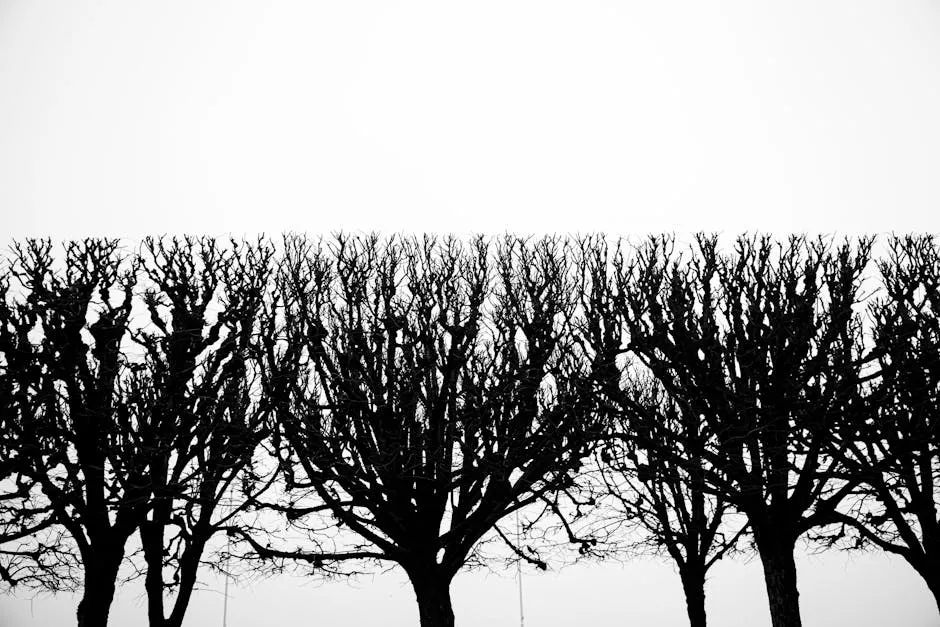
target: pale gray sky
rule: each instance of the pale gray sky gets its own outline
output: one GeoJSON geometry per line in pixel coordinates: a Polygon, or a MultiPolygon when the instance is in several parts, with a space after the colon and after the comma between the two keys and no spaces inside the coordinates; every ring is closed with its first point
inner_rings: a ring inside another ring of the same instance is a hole
{"type": "MultiPolygon", "coordinates": [[[[162,232],[253,234],[344,229],[541,232],[598,230],[626,235],[665,230],[877,232],[940,229],[940,1],[591,1],[273,1],[0,0],[0,239],[24,236],[141,235],[162,232]]],[[[685,623],[681,589],[668,564],[646,561],[526,576],[527,625],[553,627],[583,623],[679,626],[685,623]]],[[[829,554],[800,561],[805,625],[933,625],[937,614],[926,588],[904,564],[883,557],[829,554]]],[[[385,574],[351,588],[342,582],[313,588],[287,578],[232,589],[230,627],[286,624],[289,617],[320,625],[415,624],[413,595],[400,576],[385,574]]],[[[759,564],[721,564],[710,581],[709,611],[714,625],[768,624],[759,564]]],[[[474,573],[457,580],[454,592],[459,627],[517,624],[513,580],[474,573]]],[[[31,620],[27,600],[0,597],[0,625],[68,625],[75,599],[36,600],[31,620]]],[[[116,603],[114,625],[143,626],[145,610],[138,592],[126,591],[116,603]]],[[[222,619],[219,594],[198,594],[189,624],[211,624],[222,619]]]]}

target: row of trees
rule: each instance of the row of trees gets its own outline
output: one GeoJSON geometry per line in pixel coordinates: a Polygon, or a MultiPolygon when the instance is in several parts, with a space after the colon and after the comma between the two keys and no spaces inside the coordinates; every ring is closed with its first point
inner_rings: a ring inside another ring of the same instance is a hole
{"type": "Polygon", "coordinates": [[[635,247],[592,236],[573,238],[386,238],[340,234],[326,240],[287,236],[282,243],[149,238],[134,252],[103,238],[66,243],[60,256],[48,240],[14,244],[0,282],[0,577],[8,585],[81,590],[78,625],[105,626],[117,584],[131,577],[143,577],[151,627],[181,626],[201,567],[219,568],[220,555],[277,569],[300,564],[315,574],[347,574],[374,563],[398,564],[413,583],[422,627],[454,625],[449,586],[457,571],[492,559],[489,547],[544,569],[558,537],[584,557],[641,545],[669,555],[677,565],[693,627],[705,624],[705,575],[729,552],[755,550],[762,561],[773,627],[801,625],[794,550],[801,538],[843,548],[874,546],[904,557],[940,602],[940,530],[935,489],[940,468],[936,415],[940,383],[940,246],[928,235],[849,241],[741,236],[726,251],[715,237],[699,236],[691,247],[677,248],[672,237],[651,237],[635,247]],[[510,514],[523,519],[521,536],[502,528],[510,514]]]}

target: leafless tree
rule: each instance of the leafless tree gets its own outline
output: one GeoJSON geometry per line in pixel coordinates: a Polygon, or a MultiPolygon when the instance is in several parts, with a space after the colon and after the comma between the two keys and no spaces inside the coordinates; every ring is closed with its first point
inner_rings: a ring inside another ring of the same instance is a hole
{"type": "MultiPolygon", "coordinates": [[[[50,241],[32,240],[14,246],[9,272],[19,294],[9,294],[2,315],[6,395],[12,402],[4,408],[4,437],[7,450],[14,450],[16,481],[30,489],[29,507],[35,507],[45,525],[53,522],[68,535],[82,568],[82,596],[77,613],[79,626],[105,626],[128,539],[136,531],[149,506],[149,491],[143,459],[125,452],[134,448],[136,435],[122,425],[127,409],[122,392],[124,384],[120,375],[123,365],[122,344],[127,340],[136,276],[133,263],[124,263],[116,240],[91,239],[66,244],[63,263],[57,264],[50,241]]],[[[54,578],[59,576],[47,561],[38,565],[54,578]]],[[[40,539],[39,548],[51,547],[40,539]]]]}
{"type": "Polygon", "coordinates": [[[145,355],[128,380],[128,409],[135,419],[138,454],[146,459],[145,476],[153,496],[148,518],[140,523],[140,536],[146,567],[145,583],[150,627],[179,627],[183,621],[208,544],[217,533],[229,531],[238,517],[269,484],[255,469],[256,449],[268,434],[265,407],[255,380],[255,354],[260,315],[265,310],[274,251],[270,244],[231,242],[227,247],[210,238],[146,239],[140,257],[142,274],[149,285],[142,298],[150,325],[133,333],[133,340],[145,355]],[[168,614],[165,607],[167,592],[176,592],[168,614]]]}
{"type": "Polygon", "coordinates": [[[868,412],[861,419],[840,429],[832,453],[842,461],[846,477],[864,481],[839,510],[841,526],[833,533],[821,535],[831,544],[848,536],[860,545],[874,546],[905,559],[924,580],[940,606],[940,500],[940,394],[940,249],[934,236],[891,237],[888,256],[879,262],[884,294],[871,306],[873,329],[870,353],[877,361],[878,376],[866,397],[868,412]]]}
{"type": "Polygon", "coordinates": [[[345,547],[276,548],[244,534],[255,552],[269,558],[303,559],[318,565],[349,559],[370,559],[401,565],[414,586],[422,627],[454,625],[449,583],[488,536],[503,540],[519,558],[545,567],[536,549],[522,547],[498,523],[521,508],[539,508],[528,522],[542,515],[560,516],[573,541],[591,545],[566,526],[578,508],[559,505],[559,495],[567,491],[576,499],[575,479],[598,434],[600,422],[592,408],[590,364],[574,341],[577,276],[565,242],[555,237],[534,242],[507,236],[494,253],[482,237],[466,245],[453,238],[392,239],[339,235],[327,244],[290,237],[279,281],[283,310],[277,332],[265,333],[265,393],[276,401],[277,431],[274,440],[288,496],[276,507],[298,522],[326,509],[333,522],[358,540],[345,547]]]}
{"type": "Polygon", "coordinates": [[[216,532],[231,530],[236,515],[267,485],[252,472],[253,451],[267,434],[264,405],[254,381],[258,320],[268,288],[273,253],[269,245],[233,243],[227,247],[205,239],[147,240],[140,254],[124,254],[115,240],[93,239],[65,244],[64,260],[57,259],[50,241],[31,240],[14,246],[0,307],[0,396],[2,494],[0,498],[0,571],[6,581],[52,589],[81,588],[82,596],[77,612],[79,626],[105,626],[123,563],[140,564],[128,554],[130,537],[140,534],[150,625],[177,626],[182,622],[208,542],[216,532]],[[177,592],[169,617],[164,615],[165,598],[169,591],[177,592]]]}
{"type": "Polygon", "coordinates": [[[25,587],[56,591],[73,589],[77,586],[75,564],[67,542],[55,525],[54,513],[48,500],[44,499],[37,483],[30,475],[24,461],[21,443],[16,437],[18,425],[36,411],[41,404],[39,390],[42,379],[42,366],[33,360],[33,349],[24,320],[28,315],[10,296],[11,268],[5,264],[0,282],[0,582],[9,587],[25,587]]]}
{"type": "Polygon", "coordinates": [[[607,422],[605,442],[595,453],[597,473],[605,495],[593,516],[598,533],[609,544],[631,555],[638,553],[666,554],[674,561],[683,586],[690,623],[693,627],[706,625],[705,584],[709,568],[735,548],[747,525],[732,520],[729,500],[709,490],[705,480],[708,463],[703,453],[708,441],[699,417],[685,410],[668,395],[660,383],[627,357],[625,326],[618,305],[617,287],[612,273],[622,260],[620,248],[612,259],[606,240],[600,236],[580,239],[585,278],[581,296],[586,323],[583,338],[590,346],[589,353],[600,355],[596,391],[607,422]]]}
{"type": "Polygon", "coordinates": [[[652,238],[616,270],[619,308],[631,351],[657,379],[682,414],[701,423],[693,439],[683,437],[673,462],[693,474],[702,471],[703,487],[746,516],[764,571],[774,627],[795,627],[801,624],[794,553],[796,541],[810,529],[833,522],[835,506],[852,491],[854,482],[841,478],[838,461],[827,455],[838,424],[858,415],[864,369],[859,347],[863,328],[856,309],[872,243],[870,239],[834,246],[823,239],[810,240],[795,236],[777,245],[768,237],[739,237],[731,255],[722,255],[716,237],[700,236],[687,258],[675,254],[671,238],[652,238]],[[686,454],[693,443],[697,455],[686,454]]]}
{"type": "Polygon", "coordinates": [[[654,381],[647,380],[632,385],[625,393],[631,395],[630,400],[622,404],[623,410],[613,421],[611,436],[598,454],[598,466],[612,512],[604,514],[631,531],[639,531],[642,538],[639,543],[630,543],[629,549],[647,549],[668,555],[676,565],[685,596],[689,620],[692,627],[706,626],[705,587],[708,570],[735,548],[747,525],[731,522],[731,504],[721,496],[709,491],[705,485],[706,462],[701,451],[706,443],[702,437],[702,426],[697,417],[686,412],[668,398],[654,381]],[[644,412],[641,418],[630,419],[638,409],[644,412]]]}

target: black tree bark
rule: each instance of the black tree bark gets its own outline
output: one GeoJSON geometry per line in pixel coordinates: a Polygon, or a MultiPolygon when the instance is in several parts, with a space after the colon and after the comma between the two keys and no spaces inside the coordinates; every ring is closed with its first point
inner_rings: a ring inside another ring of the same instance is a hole
{"type": "Polygon", "coordinates": [[[181,627],[197,581],[197,574],[201,557],[205,548],[205,543],[200,541],[191,544],[181,559],[180,570],[180,586],[175,603],[170,615],[163,624],[167,627],[181,627]]]}
{"type": "Polygon", "coordinates": [[[707,623],[706,617],[705,600],[705,575],[704,570],[700,570],[691,568],[685,568],[680,573],[686,600],[687,610],[690,627],[705,627],[707,623]]]}
{"type": "Polygon", "coordinates": [[[140,535],[147,567],[145,582],[148,604],[148,620],[150,627],[181,627],[195,587],[201,558],[205,548],[205,543],[201,538],[208,535],[204,530],[197,530],[196,534],[199,539],[192,540],[178,559],[178,589],[176,597],[171,606],[170,614],[166,617],[165,590],[163,573],[165,536],[165,525],[149,521],[141,526],[140,535]]]}
{"type": "Polygon", "coordinates": [[[802,627],[799,603],[799,594],[797,586],[797,576],[794,556],[795,540],[781,534],[755,528],[754,533],[756,543],[763,567],[771,617],[773,627],[802,627]]]}
{"type": "Polygon", "coordinates": [[[435,564],[428,566],[417,566],[406,569],[416,595],[419,611],[420,627],[454,627],[455,622],[450,593],[450,584],[453,576],[443,572],[441,568],[435,564]]]}
{"type": "Polygon", "coordinates": [[[147,564],[147,572],[145,580],[145,587],[147,594],[148,620],[151,626],[162,626],[164,618],[164,602],[162,568],[164,539],[162,526],[150,521],[142,524],[140,528],[140,536],[145,559],[147,564]]]}
{"type": "Polygon", "coordinates": [[[934,599],[939,611],[940,611],[940,566],[926,565],[922,563],[916,564],[909,560],[908,561],[924,580],[934,599]]]}
{"type": "Polygon", "coordinates": [[[85,575],[83,595],[76,612],[78,627],[107,627],[110,610],[116,588],[116,580],[122,558],[121,551],[114,551],[114,555],[109,555],[102,558],[85,560],[85,575]]]}

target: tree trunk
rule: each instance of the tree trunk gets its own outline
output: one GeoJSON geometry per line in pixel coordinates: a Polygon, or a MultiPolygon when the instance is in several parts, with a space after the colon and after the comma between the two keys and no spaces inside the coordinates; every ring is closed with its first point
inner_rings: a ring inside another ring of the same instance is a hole
{"type": "Polygon", "coordinates": [[[773,627],[802,627],[799,605],[799,596],[795,563],[794,559],[795,539],[774,530],[762,530],[754,529],[755,541],[763,567],[771,617],[773,627]]]}
{"type": "Polygon", "coordinates": [[[915,568],[925,581],[929,589],[933,595],[939,611],[940,611],[940,569],[932,569],[928,571],[915,565],[915,568]]]}
{"type": "Polygon", "coordinates": [[[449,589],[451,580],[451,576],[441,572],[436,564],[431,567],[406,569],[414,589],[419,607],[420,627],[454,627],[455,622],[449,589]]]}
{"type": "Polygon", "coordinates": [[[194,541],[187,548],[181,557],[180,566],[180,584],[171,614],[165,623],[165,627],[181,627],[197,581],[197,575],[200,562],[205,546],[204,541],[194,541]]]}
{"type": "Polygon", "coordinates": [[[691,569],[687,569],[679,573],[681,577],[685,596],[690,627],[706,627],[705,591],[704,593],[705,578],[704,570],[691,569]]]}
{"type": "Polygon", "coordinates": [[[199,565],[206,544],[201,538],[208,536],[203,525],[192,533],[197,539],[193,539],[186,547],[179,559],[178,570],[179,577],[177,593],[169,616],[165,616],[165,603],[164,599],[165,585],[163,574],[164,544],[165,528],[164,524],[147,521],[139,527],[147,568],[145,585],[148,601],[149,627],[181,627],[196,584],[199,565]]]}
{"type": "Polygon", "coordinates": [[[145,588],[147,596],[148,617],[150,627],[164,627],[164,610],[162,566],[163,562],[163,526],[151,521],[144,521],[139,529],[147,570],[145,580],[145,588]]]}
{"type": "Polygon", "coordinates": [[[110,607],[114,597],[116,586],[116,581],[122,557],[118,555],[104,558],[91,559],[86,562],[84,578],[84,590],[76,612],[78,627],[106,627],[108,623],[110,607]]]}

